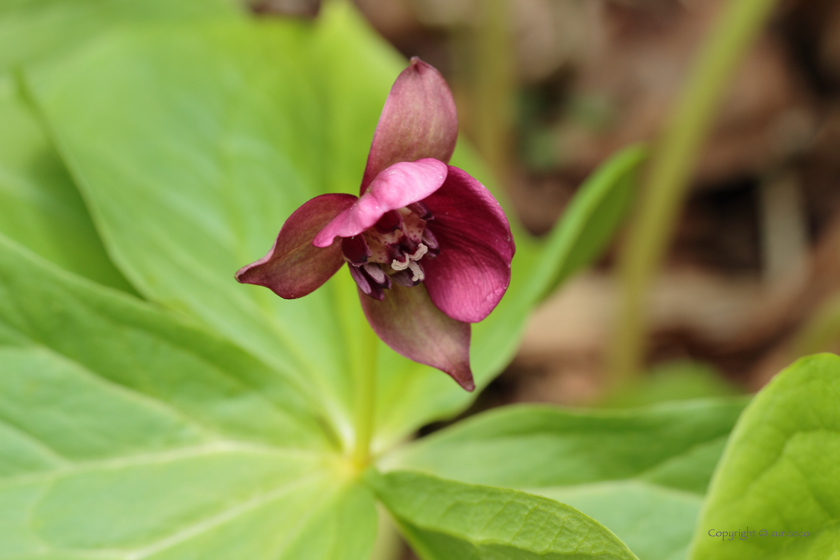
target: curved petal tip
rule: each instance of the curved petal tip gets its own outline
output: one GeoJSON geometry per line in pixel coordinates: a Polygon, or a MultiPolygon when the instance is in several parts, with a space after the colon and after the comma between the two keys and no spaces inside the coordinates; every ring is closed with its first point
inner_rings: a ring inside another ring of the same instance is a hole
{"type": "Polygon", "coordinates": [[[471,332],[470,324],[452,319],[436,308],[423,285],[407,287],[394,284],[385,294],[383,301],[377,301],[359,292],[360,300],[367,319],[375,332],[388,346],[401,355],[416,362],[436,368],[448,374],[465,390],[473,391],[475,387],[469,361],[469,348],[471,332]]]}
{"type": "Polygon", "coordinates": [[[316,234],[337,215],[353,204],[357,200],[356,196],[344,194],[325,194],[309,200],[292,214],[284,224],[271,250],[263,258],[238,270],[234,278],[241,283],[265,286],[284,299],[294,299],[307,295],[322,285],[339,269],[343,262],[340,243],[332,243],[323,248],[313,246],[312,241],[316,234]]]}
{"type": "Polygon", "coordinates": [[[361,185],[360,194],[365,192],[376,176],[394,163],[431,158],[447,163],[451,157],[457,140],[458,128],[457,112],[452,94],[443,76],[432,66],[414,56],[407,68],[398,76],[388,96],[375,131],[361,185]]]}

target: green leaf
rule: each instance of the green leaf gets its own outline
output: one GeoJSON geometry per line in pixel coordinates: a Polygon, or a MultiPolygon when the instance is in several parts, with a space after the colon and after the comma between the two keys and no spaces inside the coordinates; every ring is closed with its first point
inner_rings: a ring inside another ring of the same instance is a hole
{"type": "Polygon", "coordinates": [[[104,32],[109,32],[132,23],[159,21],[183,21],[239,15],[242,11],[230,0],[150,0],[8,0],[0,4],[0,149],[0,231],[62,267],[101,283],[136,293],[110,261],[73,182],[52,146],[12,72],[17,66],[59,53],[65,53],[104,32]]]}
{"type": "MultiPolygon", "coordinates": [[[[100,43],[80,57],[58,64],[32,81],[58,140],[59,148],[82,189],[118,266],[145,297],[198,319],[286,374],[295,375],[336,429],[348,440],[353,388],[345,371],[348,340],[344,340],[341,308],[354,304],[355,293],[343,272],[325,288],[304,299],[286,302],[263,288],[239,285],[233,279],[233,272],[267,252],[285,218],[303,202],[331,186],[329,177],[336,169],[324,163],[328,112],[319,98],[327,93],[317,75],[307,70],[314,49],[305,50],[306,56],[280,56],[299,50],[306,39],[316,40],[304,24],[273,22],[267,25],[236,24],[195,28],[166,28],[123,35],[100,43]]],[[[351,311],[348,323],[360,324],[351,311]]],[[[355,184],[348,181],[343,190],[351,190],[355,184]]]]}
{"type": "MultiPolygon", "coordinates": [[[[0,237],[0,345],[11,348],[12,355],[24,348],[28,360],[8,362],[20,376],[2,378],[3,398],[15,412],[15,422],[27,423],[27,432],[35,428],[29,422],[43,422],[43,436],[57,439],[47,446],[72,446],[64,453],[81,459],[119,451],[124,445],[135,446],[126,433],[105,438],[105,432],[89,435],[100,451],[89,450],[85,442],[53,428],[58,414],[62,423],[86,425],[88,413],[102,419],[123,409],[123,404],[111,406],[106,401],[117,397],[96,396],[92,391],[98,387],[118,395],[127,388],[152,400],[139,402],[143,410],[166,405],[174,408],[205,435],[232,437],[261,444],[326,449],[317,420],[307,412],[296,388],[269,368],[226,341],[172,319],[137,300],[96,286],[37,261],[0,237]],[[89,395],[91,402],[76,402],[71,410],[54,409],[50,401],[77,390],[89,395]],[[45,416],[39,421],[29,408],[19,404],[22,397],[42,399],[45,416]],[[56,364],[43,370],[25,365],[35,349],[56,364]],[[85,376],[100,378],[92,386],[85,376]],[[94,403],[103,402],[101,409],[94,403]]],[[[126,417],[126,421],[143,437],[155,441],[158,437],[151,428],[126,417]]],[[[116,421],[112,427],[116,430],[122,425],[116,421]]]]}
{"type": "Polygon", "coordinates": [[[612,531],[640,558],[647,560],[681,560],[687,558],[687,551],[704,498],[698,494],[680,491],[640,481],[628,480],[533,490],[538,494],[571,506],[585,513],[612,531]]]}
{"type": "Polygon", "coordinates": [[[0,557],[16,560],[42,558],[267,559],[363,559],[372,548],[376,523],[372,495],[343,473],[332,443],[323,433],[320,422],[307,412],[295,387],[260,362],[224,340],[176,320],[138,300],[71,275],[0,237],[0,436],[0,557]],[[312,539],[313,533],[324,534],[324,540],[312,539]]]}
{"type": "Polygon", "coordinates": [[[739,399],[730,401],[696,401],[666,404],[644,409],[624,410],[580,410],[528,405],[505,407],[480,414],[408,445],[391,456],[382,467],[419,469],[439,476],[474,483],[517,488],[534,488],[631,479],[642,480],[663,486],[703,494],[728,436],[745,403],[739,399]],[[516,462],[502,459],[516,456],[516,462]]]}
{"type": "Polygon", "coordinates": [[[534,271],[535,279],[542,280],[543,290],[535,289],[535,294],[545,295],[598,257],[612,239],[630,209],[635,193],[637,175],[640,165],[647,159],[648,151],[642,146],[632,146],[619,152],[606,161],[586,180],[569,205],[552,233],[543,257],[544,263],[534,271]]]}
{"type": "Polygon", "coordinates": [[[579,411],[537,406],[507,407],[481,414],[411,444],[380,461],[380,467],[386,469],[410,469],[465,482],[521,489],[541,494],[574,506],[610,528],[640,557],[653,560],[675,558],[687,548],[706,488],[723,449],[729,433],[744,405],[743,401],[709,401],[667,404],[645,409],[614,411],[579,411]],[[650,531],[659,524],[666,528],[654,534],[650,531]]]}
{"type": "Polygon", "coordinates": [[[824,354],[801,359],[782,372],[762,390],[747,408],[736,426],[711,485],[708,498],[694,536],[691,559],[792,560],[840,557],[840,407],[840,357],[824,354]],[[807,532],[809,536],[774,536],[781,532],[807,532]],[[740,534],[709,536],[723,531],[740,534]]]}
{"type": "Polygon", "coordinates": [[[602,525],[573,508],[545,498],[507,489],[469,485],[412,472],[394,472],[384,475],[371,471],[368,479],[380,499],[396,519],[405,537],[423,560],[520,560],[545,558],[551,560],[574,559],[632,559],[636,558],[618,538],[602,525]]]}
{"type": "Polygon", "coordinates": [[[0,232],[26,246],[41,256],[71,271],[106,285],[134,292],[126,280],[110,261],[100,240],[82,200],[64,166],[53,149],[35,115],[19,90],[17,82],[10,74],[0,75],[0,182],[0,232]]]}
{"type": "Polygon", "coordinates": [[[93,35],[138,22],[173,21],[183,21],[234,15],[241,13],[242,9],[232,0],[181,0],[174,2],[167,0],[5,0],[0,6],[0,71],[60,52],[65,52],[90,39],[93,35]]]}

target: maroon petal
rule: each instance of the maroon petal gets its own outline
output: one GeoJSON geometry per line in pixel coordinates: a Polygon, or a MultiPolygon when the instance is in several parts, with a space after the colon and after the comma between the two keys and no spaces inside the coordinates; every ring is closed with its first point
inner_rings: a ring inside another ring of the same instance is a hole
{"type": "Polygon", "coordinates": [[[437,368],[448,374],[466,391],[473,391],[475,387],[469,363],[470,325],[447,317],[433,305],[425,288],[421,285],[409,288],[394,284],[381,302],[360,293],[360,300],[366,316],[373,329],[384,342],[398,353],[411,360],[437,368]]]}
{"type": "Polygon", "coordinates": [[[387,213],[428,197],[442,185],[448,172],[448,166],[442,162],[435,159],[428,158],[412,162],[403,162],[394,164],[379,174],[371,184],[369,190],[352,205],[337,216],[318,233],[313,242],[316,247],[325,247],[330,245],[336,237],[351,237],[359,234],[372,227],[387,213]]]}
{"type": "Polygon", "coordinates": [[[440,246],[440,254],[433,260],[423,260],[426,274],[425,283],[432,301],[444,313],[453,319],[472,323],[481,321],[495,308],[507,289],[511,276],[511,263],[515,248],[508,222],[499,204],[486,188],[467,173],[449,165],[449,173],[443,186],[423,202],[435,218],[426,225],[440,246]]]}
{"type": "Polygon", "coordinates": [[[444,79],[435,68],[414,57],[407,68],[397,78],[386,101],[375,132],[359,194],[364,193],[373,180],[385,169],[397,162],[410,161],[426,158],[433,158],[448,164],[456,144],[458,129],[456,108],[451,92],[444,79]]]}
{"type": "Polygon", "coordinates": [[[366,263],[369,258],[371,257],[372,253],[363,235],[356,236],[343,238],[341,240],[342,252],[344,256],[350,263],[358,266],[366,263]]]}
{"type": "Polygon", "coordinates": [[[338,214],[350,207],[358,198],[348,194],[324,194],[308,201],[294,212],[285,222],[272,248],[265,257],[239,270],[235,276],[238,282],[266,286],[282,298],[293,299],[307,295],[325,283],[340,267],[344,261],[341,254],[341,242],[335,242],[322,248],[313,246],[312,241],[317,233],[338,214]]]}

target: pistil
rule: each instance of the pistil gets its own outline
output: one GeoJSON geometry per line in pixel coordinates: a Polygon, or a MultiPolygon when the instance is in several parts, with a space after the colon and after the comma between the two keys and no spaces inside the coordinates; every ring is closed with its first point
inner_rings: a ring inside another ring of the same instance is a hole
{"type": "Polygon", "coordinates": [[[413,274],[412,279],[413,282],[423,281],[425,277],[422,269],[417,263],[428,251],[428,247],[421,242],[414,253],[409,255],[405,255],[406,259],[404,262],[394,259],[391,264],[391,268],[396,271],[404,271],[402,270],[410,269],[413,274]]]}

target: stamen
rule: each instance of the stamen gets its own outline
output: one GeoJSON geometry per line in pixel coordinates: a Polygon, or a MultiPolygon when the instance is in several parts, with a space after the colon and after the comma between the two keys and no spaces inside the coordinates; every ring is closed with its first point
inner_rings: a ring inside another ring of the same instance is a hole
{"type": "Polygon", "coordinates": [[[395,273],[389,276],[392,281],[397,284],[406,287],[411,287],[415,286],[417,282],[412,280],[412,274],[409,270],[404,270],[395,273]]]}
{"type": "Polygon", "coordinates": [[[370,275],[370,276],[373,281],[380,285],[384,285],[387,281],[387,277],[385,273],[378,264],[366,264],[361,267],[370,275]]]}
{"type": "Polygon", "coordinates": [[[423,220],[428,220],[432,218],[431,213],[428,208],[421,202],[415,202],[408,205],[407,208],[414,213],[423,220]]]}
{"type": "Polygon", "coordinates": [[[428,246],[431,250],[439,249],[439,243],[436,238],[427,227],[422,234],[422,240],[424,244],[428,246]]]}
{"type": "MultiPolygon", "coordinates": [[[[421,243],[413,254],[407,255],[404,263],[394,258],[391,264],[391,268],[396,271],[402,271],[408,268],[415,272],[415,276],[419,275],[412,265],[415,261],[420,260],[428,251],[428,247],[421,243]]],[[[419,274],[421,280],[423,277],[423,273],[418,266],[417,270],[420,270],[419,274]]]]}
{"type": "Polygon", "coordinates": [[[413,282],[423,281],[425,277],[424,273],[422,269],[417,262],[410,260],[408,262],[408,266],[413,273],[412,280],[413,282]]]}
{"type": "Polygon", "coordinates": [[[350,265],[349,269],[351,276],[356,283],[360,290],[367,295],[371,295],[373,290],[368,280],[361,270],[360,268],[350,265]]]}

